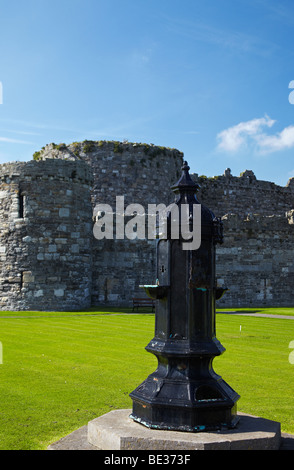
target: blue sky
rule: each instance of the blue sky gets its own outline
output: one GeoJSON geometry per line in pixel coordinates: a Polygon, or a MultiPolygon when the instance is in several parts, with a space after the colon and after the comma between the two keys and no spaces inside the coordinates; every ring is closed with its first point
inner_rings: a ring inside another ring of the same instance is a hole
{"type": "Polygon", "coordinates": [[[34,152],[51,141],[56,143],[89,140],[125,140],[152,143],[182,150],[193,172],[210,176],[221,174],[229,166],[234,176],[247,169],[253,170],[258,178],[284,185],[294,174],[294,105],[289,101],[290,83],[294,78],[294,0],[42,0],[0,0],[0,94],[0,162],[31,159],[34,152]]]}

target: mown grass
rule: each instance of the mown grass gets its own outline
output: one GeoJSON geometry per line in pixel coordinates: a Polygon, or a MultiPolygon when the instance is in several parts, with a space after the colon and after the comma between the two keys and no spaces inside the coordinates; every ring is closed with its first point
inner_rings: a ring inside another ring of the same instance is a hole
{"type": "Polygon", "coordinates": [[[3,347],[3,363],[0,367],[0,449],[35,449],[46,448],[49,443],[85,424],[90,420],[114,408],[130,407],[129,393],[143,378],[147,363],[155,363],[155,359],[145,352],[146,334],[150,337],[154,315],[150,318],[146,315],[90,315],[81,313],[68,315],[30,315],[22,318],[12,316],[5,319],[3,314],[0,319],[0,337],[3,347]]]}
{"type": "Polygon", "coordinates": [[[237,405],[240,411],[274,420],[281,422],[282,431],[294,434],[294,365],[289,363],[289,355],[292,350],[288,346],[294,338],[294,320],[288,319],[265,318],[231,315],[223,315],[217,314],[217,337],[228,350],[221,356],[214,359],[214,369],[242,396],[237,405]]]}
{"type": "MultiPolygon", "coordinates": [[[[131,408],[130,392],[156,368],[156,358],[145,351],[145,347],[154,334],[154,314],[126,314],[124,309],[114,312],[109,309],[99,312],[93,310],[86,312],[0,312],[0,338],[3,348],[3,362],[0,366],[0,449],[14,450],[46,449],[48,445],[84,425],[90,420],[113,409],[131,408]]],[[[280,421],[284,432],[294,433],[294,366],[289,363],[289,344],[294,338],[294,320],[257,318],[217,314],[217,336],[227,350],[222,356],[214,360],[214,369],[242,396],[237,405],[240,411],[280,421]]]]}

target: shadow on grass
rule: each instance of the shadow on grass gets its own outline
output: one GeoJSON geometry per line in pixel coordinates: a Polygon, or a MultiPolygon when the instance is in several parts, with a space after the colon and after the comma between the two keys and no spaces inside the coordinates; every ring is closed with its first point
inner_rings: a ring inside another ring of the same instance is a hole
{"type": "Polygon", "coordinates": [[[131,308],[125,307],[110,307],[94,306],[87,309],[72,311],[0,311],[0,318],[40,318],[51,317],[49,318],[57,317],[90,316],[112,315],[129,314],[154,314],[151,307],[140,308],[139,311],[135,311],[131,308]]]}

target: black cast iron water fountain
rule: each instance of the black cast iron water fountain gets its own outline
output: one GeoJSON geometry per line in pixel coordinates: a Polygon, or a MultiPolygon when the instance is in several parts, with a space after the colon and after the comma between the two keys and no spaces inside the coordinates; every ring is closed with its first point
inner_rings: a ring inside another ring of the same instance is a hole
{"type": "MultiPolygon", "coordinates": [[[[157,285],[145,285],[145,290],[149,296],[156,300],[155,327],[155,336],[146,347],[147,351],[155,355],[158,360],[158,368],[149,377],[130,394],[133,404],[131,419],[151,428],[195,432],[217,430],[223,427],[232,429],[238,422],[236,401],[241,397],[213,370],[212,363],[214,358],[226,351],[216,337],[215,318],[215,300],[221,296],[226,289],[217,287],[215,271],[215,245],[223,242],[222,222],[208,208],[201,204],[201,244],[199,249],[183,250],[183,238],[171,239],[171,230],[167,230],[167,237],[157,242],[157,285]]],[[[180,215],[184,204],[189,205],[190,223],[193,222],[193,205],[200,204],[196,196],[198,186],[189,175],[189,166],[184,162],[181,178],[172,188],[177,197],[176,202],[180,215]]],[[[171,223],[170,213],[167,223],[171,223]]]]}

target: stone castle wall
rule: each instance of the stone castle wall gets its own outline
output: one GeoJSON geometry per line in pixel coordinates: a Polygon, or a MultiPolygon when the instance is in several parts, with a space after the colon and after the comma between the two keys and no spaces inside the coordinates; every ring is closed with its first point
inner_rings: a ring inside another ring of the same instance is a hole
{"type": "MultiPolygon", "coordinates": [[[[61,159],[87,162],[93,173],[94,179],[91,192],[93,210],[97,204],[109,204],[115,213],[116,203],[116,196],[124,196],[125,207],[133,203],[140,204],[144,207],[147,215],[148,204],[157,204],[162,203],[167,205],[175,199],[170,187],[180,178],[183,154],[177,150],[147,144],[111,142],[106,141],[92,142],[85,142],[58,146],[51,144],[45,147],[36,157],[42,159],[61,159]]],[[[93,240],[92,297],[92,303],[102,305],[116,305],[131,306],[133,297],[145,297],[144,290],[138,286],[142,284],[155,282],[156,267],[155,263],[156,241],[147,239],[147,232],[145,240],[130,240],[126,237],[121,240],[93,240]]]]}
{"type": "Polygon", "coordinates": [[[92,249],[91,245],[92,229],[92,211],[90,197],[91,172],[84,162],[65,162],[60,160],[56,161],[25,162],[0,165],[0,310],[74,310],[91,305],[92,273],[92,249]]]}
{"type": "MultiPolygon", "coordinates": [[[[93,210],[99,202],[113,207],[115,222],[116,196],[124,196],[125,207],[133,203],[140,204],[147,210],[147,204],[171,203],[174,197],[170,187],[179,179],[184,154],[176,150],[152,145],[101,141],[97,142],[86,141],[67,145],[50,144],[34,155],[35,161],[0,165],[0,310],[75,310],[97,305],[131,306],[132,297],[144,297],[144,292],[139,286],[144,283],[153,283],[155,279],[156,241],[147,238],[140,240],[118,239],[110,240],[98,240],[93,237],[93,210]]],[[[230,289],[216,304],[220,307],[293,305],[292,295],[294,276],[292,257],[294,246],[294,178],[284,188],[269,182],[257,180],[252,171],[247,170],[239,177],[232,176],[229,169],[223,175],[212,178],[192,175],[201,187],[198,193],[198,200],[214,211],[215,215],[223,218],[225,240],[223,245],[217,247],[217,276],[219,284],[230,289]]]]}
{"type": "Polygon", "coordinates": [[[214,211],[219,216],[231,213],[247,216],[248,213],[258,213],[264,215],[284,215],[286,211],[294,208],[294,177],[289,180],[287,186],[283,187],[271,182],[256,179],[254,173],[250,170],[246,170],[238,177],[232,175],[228,168],[223,175],[210,178],[198,176],[197,173],[191,176],[201,186],[198,195],[200,200],[214,211]]]}
{"type": "Polygon", "coordinates": [[[216,264],[216,271],[219,285],[228,287],[229,291],[218,302],[218,307],[247,307],[270,306],[293,306],[294,266],[293,252],[294,248],[294,237],[293,210],[279,216],[251,215],[245,217],[234,214],[228,214],[223,217],[225,240],[223,245],[217,247],[216,264]]]}
{"type": "Polygon", "coordinates": [[[294,263],[293,259],[294,241],[293,209],[294,205],[294,178],[290,179],[286,187],[282,187],[270,182],[257,180],[252,171],[246,171],[239,177],[232,176],[229,169],[221,176],[211,178],[192,176],[201,186],[198,195],[199,200],[213,210],[217,216],[221,216],[224,224],[224,245],[217,246],[216,269],[219,285],[228,287],[229,291],[216,303],[220,307],[293,306],[294,302],[292,293],[294,284],[294,263]]]}

